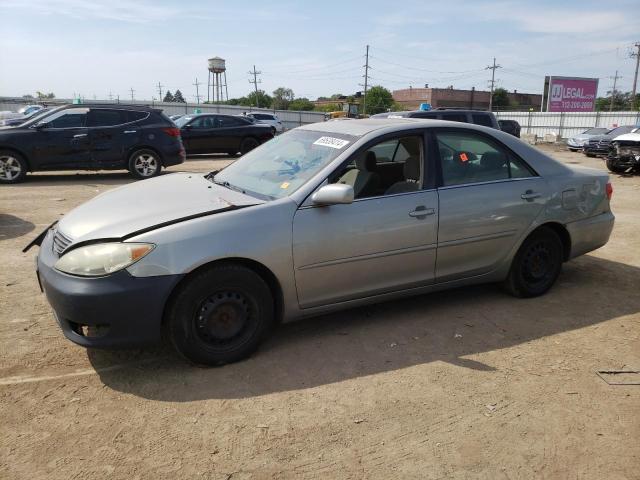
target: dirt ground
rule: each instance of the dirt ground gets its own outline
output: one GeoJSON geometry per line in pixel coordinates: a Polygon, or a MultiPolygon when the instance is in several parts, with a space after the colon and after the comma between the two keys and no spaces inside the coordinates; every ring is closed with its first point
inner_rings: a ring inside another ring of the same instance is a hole
{"type": "MultiPolygon", "coordinates": [[[[247,361],[215,369],[193,368],[164,348],[116,352],[88,351],[63,339],[33,274],[35,249],[24,255],[20,250],[46,226],[77,205],[100,192],[131,181],[125,173],[33,174],[25,184],[0,187],[0,479],[158,479],[333,478],[629,479],[640,478],[640,386],[610,386],[595,373],[599,370],[640,370],[640,177],[612,176],[617,223],[608,246],[566,264],[557,285],[544,297],[526,300],[514,299],[493,285],[467,288],[352,310],[282,326],[258,353],[247,361]]],[[[603,168],[602,161],[553,147],[543,147],[564,162],[603,168]]],[[[169,170],[209,171],[227,161],[223,159],[193,159],[169,170]]]]}

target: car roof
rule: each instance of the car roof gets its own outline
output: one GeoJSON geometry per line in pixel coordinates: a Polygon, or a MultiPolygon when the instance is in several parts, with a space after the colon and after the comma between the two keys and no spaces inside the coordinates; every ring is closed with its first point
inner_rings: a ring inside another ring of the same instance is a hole
{"type": "Polygon", "coordinates": [[[64,108],[106,108],[128,110],[143,111],[147,112],[156,111],[163,111],[160,109],[146,105],[135,105],[125,104],[115,103],[117,104],[109,103],[83,103],[81,104],[65,104],[60,106],[64,108]]]}
{"type": "MultiPolygon", "coordinates": [[[[413,118],[371,118],[367,119],[356,119],[346,122],[319,122],[298,127],[298,129],[315,131],[319,132],[338,133],[355,136],[363,136],[374,131],[390,127],[404,127],[399,129],[405,129],[418,126],[442,126],[445,121],[413,118]]],[[[455,124],[460,122],[445,122],[455,124]]]]}

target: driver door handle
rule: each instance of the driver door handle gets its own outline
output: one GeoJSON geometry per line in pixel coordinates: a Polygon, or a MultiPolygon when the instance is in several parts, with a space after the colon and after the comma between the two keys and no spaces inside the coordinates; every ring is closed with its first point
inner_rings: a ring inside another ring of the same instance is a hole
{"type": "Polygon", "coordinates": [[[122,133],[127,134],[135,133],[138,131],[135,130],[127,130],[122,133]]]}
{"type": "Polygon", "coordinates": [[[535,192],[531,190],[528,190],[520,196],[524,200],[533,200],[537,198],[541,197],[541,193],[535,192]]]}
{"type": "Polygon", "coordinates": [[[435,209],[431,208],[427,208],[424,206],[417,206],[415,210],[410,212],[409,211],[409,216],[412,217],[417,218],[421,218],[426,217],[426,216],[435,214],[435,209]]]}
{"type": "Polygon", "coordinates": [[[80,138],[85,137],[88,135],[85,133],[81,134],[76,134],[72,137],[75,138],[80,138]]]}

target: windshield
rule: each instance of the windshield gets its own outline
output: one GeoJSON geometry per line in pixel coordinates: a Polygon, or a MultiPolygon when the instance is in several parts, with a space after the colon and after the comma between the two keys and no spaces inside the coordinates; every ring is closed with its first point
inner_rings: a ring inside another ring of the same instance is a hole
{"type": "Polygon", "coordinates": [[[607,135],[611,135],[615,134],[620,135],[625,133],[629,133],[634,127],[625,126],[621,126],[621,127],[614,128],[607,132],[607,135]]]}
{"type": "Polygon", "coordinates": [[[588,134],[593,135],[604,134],[608,131],[607,130],[606,128],[590,128],[583,132],[583,134],[588,134]]]}
{"type": "Polygon", "coordinates": [[[273,199],[289,196],[341,153],[356,140],[356,137],[340,134],[300,130],[293,130],[271,140],[248,153],[216,175],[213,180],[217,183],[258,196],[273,199]]]}
{"type": "Polygon", "coordinates": [[[190,116],[186,115],[174,120],[175,125],[181,128],[183,126],[194,118],[194,116],[190,116]]]}
{"type": "Polygon", "coordinates": [[[53,109],[48,110],[44,113],[40,112],[37,114],[31,117],[25,122],[20,127],[28,127],[35,124],[39,122],[43,119],[65,108],[65,106],[61,106],[53,109]]]}

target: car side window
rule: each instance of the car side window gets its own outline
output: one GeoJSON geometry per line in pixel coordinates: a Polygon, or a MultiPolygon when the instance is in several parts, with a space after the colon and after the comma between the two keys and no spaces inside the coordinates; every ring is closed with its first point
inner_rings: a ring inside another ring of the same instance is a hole
{"type": "Polygon", "coordinates": [[[467,123],[467,118],[466,114],[462,113],[443,113],[442,116],[442,120],[452,121],[459,122],[467,123]]]}
{"type": "Polygon", "coordinates": [[[86,126],[87,122],[87,116],[88,108],[80,108],[78,109],[68,109],[61,112],[49,119],[45,119],[48,128],[81,128],[86,126]]]}
{"type": "Polygon", "coordinates": [[[513,178],[522,178],[534,176],[526,164],[512,154],[506,149],[485,137],[472,132],[435,132],[438,147],[444,186],[449,186],[473,183],[506,180],[513,178]]]}
{"type": "Polygon", "coordinates": [[[216,117],[214,116],[201,116],[196,118],[189,124],[192,129],[207,129],[216,128],[216,121],[215,123],[216,117]]]}
{"type": "Polygon", "coordinates": [[[374,145],[358,153],[348,162],[336,171],[329,179],[329,183],[341,183],[351,185],[354,189],[354,198],[359,199],[404,193],[420,190],[422,186],[423,152],[423,137],[418,135],[412,135],[384,141],[374,145]]]}
{"type": "Polygon", "coordinates": [[[220,127],[234,127],[243,125],[247,125],[246,124],[243,120],[231,117],[220,116],[219,118],[218,116],[218,123],[220,127]]]}
{"type": "Polygon", "coordinates": [[[88,122],[88,127],[108,127],[127,123],[125,112],[119,110],[107,109],[91,109],[89,113],[88,122]]]}
{"type": "Polygon", "coordinates": [[[494,127],[490,117],[488,115],[484,114],[472,114],[472,119],[474,124],[490,127],[494,127]]]}

